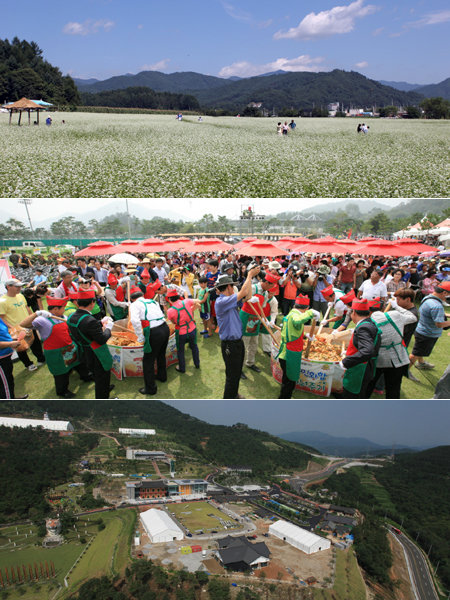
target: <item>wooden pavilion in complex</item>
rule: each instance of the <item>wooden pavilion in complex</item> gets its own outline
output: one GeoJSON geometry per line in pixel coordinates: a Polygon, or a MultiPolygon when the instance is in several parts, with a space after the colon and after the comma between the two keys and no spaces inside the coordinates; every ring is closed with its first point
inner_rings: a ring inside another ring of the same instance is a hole
{"type": "Polygon", "coordinates": [[[9,123],[11,126],[13,112],[18,112],[19,114],[18,125],[21,126],[21,118],[24,111],[28,112],[28,123],[30,126],[31,120],[30,113],[34,110],[37,114],[37,124],[39,124],[39,111],[46,109],[42,106],[33,101],[24,97],[19,100],[15,102],[3,105],[3,107],[9,111],[9,123]]]}

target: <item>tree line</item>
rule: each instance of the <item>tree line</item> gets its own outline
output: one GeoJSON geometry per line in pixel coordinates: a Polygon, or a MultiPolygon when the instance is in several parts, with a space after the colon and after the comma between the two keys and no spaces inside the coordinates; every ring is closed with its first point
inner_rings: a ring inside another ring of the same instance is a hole
{"type": "Polygon", "coordinates": [[[142,86],[93,93],[87,92],[81,92],[81,101],[84,106],[135,108],[161,110],[173,110],[177,111],[192,110],[200,110],[200,106],[198,100],[193,95],[181,93],[159,92],[143,86],[142,86]]]}
{"type": "Polygon", "coordinates": [[[60,70],[43,58],[43,52],[35,42],[28,42],[14,37],[11,43],[8,39],[0,40],[0,99],[1,103],[18,100],[24,96],[30,99],[41,99],[54,104],[60,107],[69,105],[74,106],[80,103],[80,97],[76,86],[70,75],[63,76],[60,70]]]}

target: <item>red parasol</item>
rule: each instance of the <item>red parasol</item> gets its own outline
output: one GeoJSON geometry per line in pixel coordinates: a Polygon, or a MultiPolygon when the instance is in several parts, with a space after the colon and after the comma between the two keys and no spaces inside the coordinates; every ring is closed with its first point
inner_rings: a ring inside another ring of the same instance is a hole
{"type": "Polygon", "coordinates": [[[184,251],[191,252],[211,252],[230,251],[233,247],[229,244],[223,241],[218,238],[201,238],[191,242],[183,248],[184,251]]]}
{"type": "Polygon", "coordinates": [[[280,256],[284,256],[288,254],[286,250],[280,247],[269,241],[258,241],[243,247],[239,250],[239,254],[249,256],[275,257],[280,256]]]}
{"type": "Polygon", "coordinates": [[[426,244],[418,241],[411,238],[403,238],[405,239],[400,239],[395,242],[398,246],[404,250],[404,256],[413,255],[417,255],[429,251],[437,251],[437,249],[432,246],[426,244]]]}
{"type": "Polygon", "coordinates": [[[187,246],[189,246],[192,242],[193,241],[189,238],[172,238],[174,239],[169,239],[165,240],[165,249],[169,251],[173,251],[183,249],[187,246]]]}
{"type": "Polygon", "coordinates": [[[77,252],[74,256],[76,257],[95,256],[112,255],[116,253],[116,246],[110,242],[100,241],[88,245],[88,247],[77,252]]]}
{"type": "Polygon", "coordinates": [[[375,256],[386,256],[401,257],[406,255],[404,249],[394,243],[387,240],[380,239],[376,240],[362,244],[354,250],[358,253],[375,256]]]}
{"type": "Polygon", "coordinates": [[[166,241],[155,239],[152,242],[152,238],[148,238],[150,239],[144,240],[141,244],[141,248],[140,252],[147,254],[157,252],[164,252],[168,250],[166,241]]]}
{"type": "Polygon", "coordinates": [[[258,241],[258,239],[253,237],[249,237],[247,238],[246,238],[234,245],[235,250],[241,250],[239,249],[255,241],[258,241]]]}
{"type": "Polygon", "coordinates": [[[134,240],[125,240],[115,247],[116,253],[130,253],[128,254],[138,253],[142,252],[142,242],[134,240]]]}

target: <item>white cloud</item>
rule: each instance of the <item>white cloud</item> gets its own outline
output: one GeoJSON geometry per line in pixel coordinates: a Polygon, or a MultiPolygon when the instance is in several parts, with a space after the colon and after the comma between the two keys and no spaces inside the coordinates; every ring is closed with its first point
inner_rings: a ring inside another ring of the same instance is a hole
{"type": "Polygon", "coordinates": [[[366,61],[360,61],[362,62],[355,63],[355,65],[354,66],[358,68],[363,69],[369,66],[369,63],[366,61]]]}
{"type": "Polygon", "coordinates": [[[112,21],[105,19],[95,21],[88,19],[82,23],[76,22],[70,22],[65,25],[63,29],[63,33],[70,35],[80,35],[84,36],[86,35],[98,33],[100,31],[109,31],[114,27],[115,23],[112,21]]]}
{"type": "Polygon", "coordinates": [[[337,34],[342,34],[351,32],[355,26],[355,20],[374,13],[378,8],[373,5],[368,5],[364,6],[364,0],[357,0],[346,6],[336,6],[329,10],[316,13],[312,12],[305,16],[298,26],[291,28],[286,32],[279,31],[274,34],[274,39],[306,39],[322,38],[337,34]]]}
{"type": "Polygon", "coordinates": [[[384,28],[382,27],[375,29],[372,34],[373,36],[377,36],[381,34],[384,30],[384,28]]]}
{"type": "Polygon", "coordinates": [[[219,73],[219,77],[229,77],[233,76],[246,77],[250,77],[278,70],[293,71],[297,72],[301,71],[316,72],[326,70],[319,65],[325,60],[321,57],[312,58],[308,55],[302,55],[294,59],[279,58],[272,62],[264,64],[253,64],[247,61],[236,62],[231,65],[223,67],[219,73]]]}
{"type": "Polygon", "coordinates": [[[169,58],[165,58],[153,64],[147,65],[143,65],[141,69],[141,70],[146,71],[161,71],[167,68],[168,65],[171,59],[169,58]]]}
{"type": "Polygon", "coordinates": [[[413,22],[408,23],[407,26],[414,27],[419,27],[444,23],[450,21],[450,10],[444,10],[426,15],[423,18],[413,22]]]}
{"type": "Polygon", "coordinates": [[[250,14],[246,12],[242,11],[238,9],[234,6],[226,2],[223,2],[222,5],[226,13],[232,18],[239,21],[250,22],[252,19],[250,14]]]}

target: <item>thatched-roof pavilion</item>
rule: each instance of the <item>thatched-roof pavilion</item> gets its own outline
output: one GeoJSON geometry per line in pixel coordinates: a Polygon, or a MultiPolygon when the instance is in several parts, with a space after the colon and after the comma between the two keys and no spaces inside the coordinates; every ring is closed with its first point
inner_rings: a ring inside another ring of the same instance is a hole
{"type": "Polygon", "coordinates": [[[44,109],[43,107],[29,99],[24,97],[19,100],[13,103],[3,105],[3,108],[6,108],[10,114],[9,119],[9,123],[11,126],[12,116],[12,112],[19,112],[19,117],[18,124],[20,127],[22,113],[27,110],[28,114],[28,124],[30,124],[30,115],[31,111],[37,111],[37,124],[39,124],[39,111],[44,109]]]}

